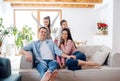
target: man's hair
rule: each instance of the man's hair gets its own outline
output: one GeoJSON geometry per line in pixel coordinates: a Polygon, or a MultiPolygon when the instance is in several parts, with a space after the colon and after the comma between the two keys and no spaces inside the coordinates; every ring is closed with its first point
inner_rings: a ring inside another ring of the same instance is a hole
{"type": "Polygon", "coordinates": [[[48,29],[45,27],[40,27],[38,30],[39,33],[41,29],[46,29],[48,33],[48,29]]]}
{"type": "Polygon", "coordinates": [[[60,23],[61,27],[62,26],[63,22],[68,22],[65,20],[61,20],[60,23]]]}

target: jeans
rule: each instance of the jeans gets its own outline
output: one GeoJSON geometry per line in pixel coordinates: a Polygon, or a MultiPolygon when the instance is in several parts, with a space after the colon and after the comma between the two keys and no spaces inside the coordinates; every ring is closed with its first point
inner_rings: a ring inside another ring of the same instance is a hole
{"type": "Polygon", "coordinates": [[[57,69],[59,65],[56,60],[43,60],[47,63],[45,64],[41,62],[36,64],[36,68],[40,74],[41,76],[42,78],[43,76],[48,69],[51,73],[52,72],[56,69],[57,69]],[[46,66],[46,64],[47,64],[47,65],[46,66]]]}
{"type": "Polygon", "coordinates": [[[81,68],[80,64],[79,66],[78,64],[78,60],[81,60],[86,61],[86,57],[85,54],[79,51],[77,51],[72,54],[76,56],[76,60],[75,60],[72,58],[66,60],[66,63],[65,63],[69,70],[80,70],[81,68]]]}

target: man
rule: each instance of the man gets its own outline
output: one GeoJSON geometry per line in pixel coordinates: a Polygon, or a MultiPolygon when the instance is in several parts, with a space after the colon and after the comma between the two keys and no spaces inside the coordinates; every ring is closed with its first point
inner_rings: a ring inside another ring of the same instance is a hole
{"type": "Polygon", "coordinates": [[[41,75],[42,78],[41,81],[49,81],[53,75],[51,75],[55,73],[57,68],[58,68],[58,64],[56,60],[55,59],[55,54],[58,54],[56,55],[61,56],[67,58],[74,58],[74,56],[69,56],[63,53],[56,45],[52,40],[53,39],[47,39],[47,31],[48,31],[46,27],[40,27],[38,31],[39,40],[31,42],[31,43],[24,47],[23,48],[20,52],[21,54],[25,55],[27,61],[31,62],[32,60],[32,56],[34,57],[33,59],[35,59],[35,65],[37,66],[35,66],[38,71],[41,75]]]}

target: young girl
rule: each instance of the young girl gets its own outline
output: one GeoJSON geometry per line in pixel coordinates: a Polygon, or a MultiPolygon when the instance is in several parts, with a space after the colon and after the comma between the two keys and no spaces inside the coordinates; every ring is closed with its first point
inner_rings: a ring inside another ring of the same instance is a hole
{"type": "MultiPolygon", "coordinates": [[[[59,15],[59,12],[56,17],[54,19],[52,23],[51,22],[50,16],[47,16],[43,18],[44,27],[47,27],[48,28],[48,32],[47,37],[49,39],[51,39],[51,28],[53,27],[55,22],[59,15]]],[[[33,20],[34,19],[36,21],[39,26],[39,27],[43,27],[40,23],[33,15],[32,13],[33,20]]]]}
{"type": "Polygon", "coordinates": [[[64,67],[66,63],[66,67],[67,66],[69,70],[79,70],[83,68],[97,68],[100,66],[96,63],[91,61],[86,61],[86,57],[85,54],[77,50],[77,49],[72,38],[70,31],[68,28],[64,28],[61,33],[60,50],[61,49],[65,54],[70,55],[74,55],[74,58],[65,59],[61,57],[63,59],[59,62],[60,66],[64,67]]]}
{"type": "MultiPolygon", "coordinates": [[[[68,24],[67,21],[63,19],[63,20],[60,21],[60,25],[61,27],[59,31],[57,36],[56,37],[54,42],[59,46],[60,42],[61,34],[62,29],[67,28],[68,28],[68,24]]],[[[65,68],[65,63],[64,65],[65,61],[64,58],[57,56],[56,57],[56,58],[60,66],[60,68],[65,68]]]]}

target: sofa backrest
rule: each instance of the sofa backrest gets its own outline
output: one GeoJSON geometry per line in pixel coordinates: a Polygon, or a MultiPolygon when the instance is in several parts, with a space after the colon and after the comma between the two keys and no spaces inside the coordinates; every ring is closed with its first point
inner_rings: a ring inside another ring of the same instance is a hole
{"type": "Polygon", "coordinates": [[[101,45],[87,45],[85,46],[81,46],[77,47],[79,51],[83,52],[86,56],[88,58],[92,57],[98,50],[104,51],[108,51],[111,52],[111,49],[105,46],[101,45]]]}

